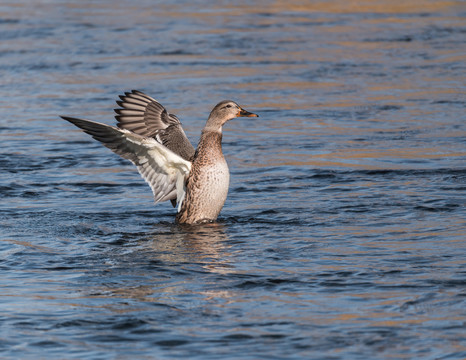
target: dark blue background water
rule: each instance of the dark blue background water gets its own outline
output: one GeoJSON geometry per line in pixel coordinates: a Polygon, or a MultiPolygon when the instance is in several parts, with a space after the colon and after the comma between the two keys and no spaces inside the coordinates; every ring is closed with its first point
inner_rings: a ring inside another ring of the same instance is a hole
{"type": "Polygon", "coordinates": [[[465,205],[466,196],[465,99],[465,2],[428,1],[316,2],[312,1],[236,2],[179,1],[176,5],[150,1],[114,1],[72,2],[53,0],[0,4],[0,277],[0,357],[6,359],[308,359],[460,359],[466,357],[466,286],[465,205]],[[224,149],[232,174],[229,197],[217,224],[193,228],[174,225],[174,211],[169,204],[153,205],[151,191],[132,166],[57,116],[81,116],[111,124],[117,95],[134,88],[146,91],[180,117],[194,144],[212,107],[223,98],[233,99],[261,118],[232,120],[224,130],[224,149]]]}

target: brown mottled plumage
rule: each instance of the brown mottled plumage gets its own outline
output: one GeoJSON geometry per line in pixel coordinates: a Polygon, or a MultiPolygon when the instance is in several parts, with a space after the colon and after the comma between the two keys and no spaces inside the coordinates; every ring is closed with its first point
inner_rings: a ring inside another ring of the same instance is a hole
{"type": "Polygon", "coordinates": [[[134,163],[142,176],[151,186],[156,203],[168,200],[178,203],[178,213],[175,221],[181,224],[195,224],[209,222],[216,220],[226,200],[229,184],[229,169],[222,152],[222,127],[228,121],[237,117],[257,117],[257,115],[246,111],[233,101],[226,100],[217,104],[211,112],[202,133],[197,150],[194,149],[184,133],[179,120],[175,115],[169,114],[163,106],[155,100],[141,92],[135,90],[120,97],[121,101],[116,102],[122,107],[115,110],[117,114],[118,128],[88,120],[66,117],[61,117],[79,127],[116,153],[134,163]]]}
{"type": "Polygon", "coordinates": [[[180,210],[175,218],[178,223],[195,223],[212,221],[217,218],[225,202],[227,196],[229,185],[229,169],[222,152],[221,139],[222,141],[222,133],[211,131],[203,131],[200,141],[193,160],[192,167],[186,182],[186,195],[180,210]]]}

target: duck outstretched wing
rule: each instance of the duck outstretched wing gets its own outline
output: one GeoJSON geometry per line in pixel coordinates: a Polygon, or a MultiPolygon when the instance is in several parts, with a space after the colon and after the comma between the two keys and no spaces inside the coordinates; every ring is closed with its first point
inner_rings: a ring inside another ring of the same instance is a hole
{"type": "Polygon", "coordinates": [[[156,100],[140,91],[134,90],[119,96],[121,100],[117,101],[120,108],[115,109],[117,124],[119,128],[128,130],[144,137],[151,137],[156,139],[166,147],[186,160],[191,160],[194,155],[195,150],[185,134],[180,121],[176,115],[170,113],[156,100]]]}
{"type": "Polygon", "coordinates": [[[124,158],[129,160],[136,165],[139,172],[144,179],[150,186],[153,192],[156,203],[163,201],[176,199],[179,209],[184,198],[185,190],[185,182],[191,168],[191,162],[184,159],[151,137],[145,137],[125,129],[121,129],[97,122],[72,117],[62,116],[63,119],[68,121],[80,128],[114,152],[124,158]]]}

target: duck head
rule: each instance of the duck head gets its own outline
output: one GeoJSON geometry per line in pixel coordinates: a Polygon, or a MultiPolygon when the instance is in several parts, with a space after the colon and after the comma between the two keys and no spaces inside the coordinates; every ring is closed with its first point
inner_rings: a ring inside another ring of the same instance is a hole
{"type": "Polygon", "coordinates": [[[258,115],[247,111],[239,106],[236,102],[229,100],[224,100],[219,103],[215,106],[211,112],[207,121],[205,129],[208,129],[212,131],[221,131],[222,126],[228,121],[235,118],[240,117],[258,117],[258,115]]]}

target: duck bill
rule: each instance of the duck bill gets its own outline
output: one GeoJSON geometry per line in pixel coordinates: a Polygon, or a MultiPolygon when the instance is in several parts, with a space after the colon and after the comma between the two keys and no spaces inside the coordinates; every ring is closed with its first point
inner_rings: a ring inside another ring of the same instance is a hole
{"type": "Polygon", "coordinates": [[[241,109],[238,114],[237,116],[240,117],[259,117],[258,115],[247,111],[243,109],[241,109]]]}

